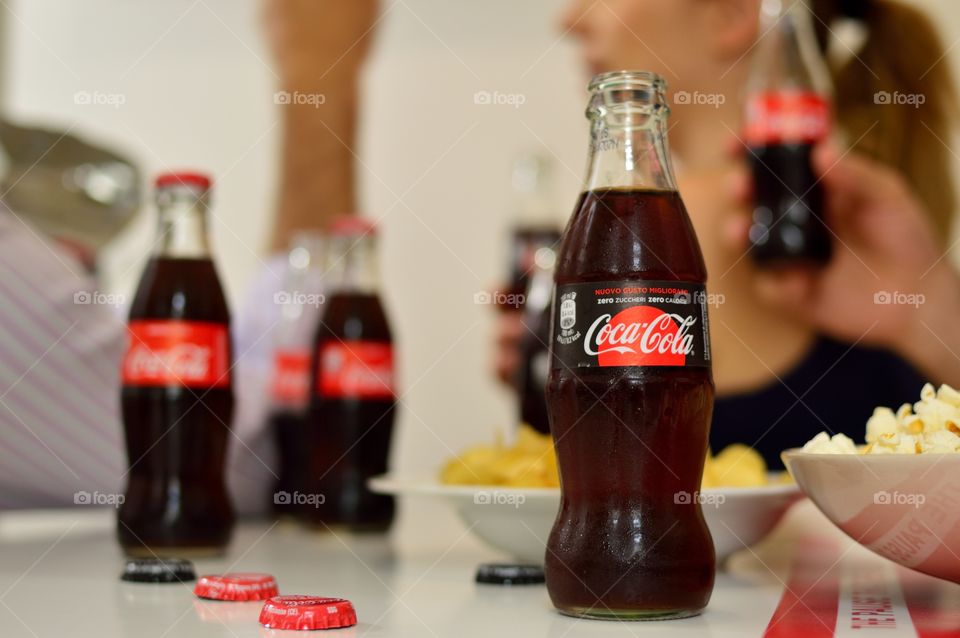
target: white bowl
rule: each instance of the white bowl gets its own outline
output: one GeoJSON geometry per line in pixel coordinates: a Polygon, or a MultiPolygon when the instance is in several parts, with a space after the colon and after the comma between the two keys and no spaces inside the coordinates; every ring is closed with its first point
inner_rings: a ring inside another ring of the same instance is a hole
{"type": "MultiPolygon", "coordinates": [[[[514,488],[440,484],[433,479],[384,475],[370,480],[370,488],[376,492],[397,495],[415,495],[441,498],[449,502],[472,532],[491,546],[507,553],[520,560],[542,563],[545,552],[545,544],[559,508],[560,490],[556,488],[514,488]]],[[[758,542],[770,532],[790,505],[801,496],[795,485],[774,484],[762,487],[718,488],[704,490],[701,499],[704,515],[714,540],[718,563],[737,550],[758,542]]]]}
{"type": "Polygon", "coordinates": [[[800,487],[829,519],[854,540],[880,555],[912,569],[955,582],[960,583],[960,454],[893,454],[889,455],[813,454],[794,449],[783,452],[783,460],[800,487]]]}

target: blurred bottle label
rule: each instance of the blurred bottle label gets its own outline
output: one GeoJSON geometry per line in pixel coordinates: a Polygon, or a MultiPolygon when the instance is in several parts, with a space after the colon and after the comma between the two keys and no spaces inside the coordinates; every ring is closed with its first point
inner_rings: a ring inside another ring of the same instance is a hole
{"type": "Polygon", "coordinates": [[[299,408],[305,406],[309,400],[310,370],[311,359],[309,350],[278,350],[274,357],[274,366],[271,387],[271,396],[275,404],[288,407],[299,408]]]}
{"type": "Polygon", "coordinates": [[[390,399],[394,397],[393,350],[390,343],[364,341],[328,341],[321,345],[318,358],[317,391],[321,396],[331,398],[390,399]]]}
{"type": "Polygon", "coordinates": [[[169,320],[133,320],[128,325],[129,342],[122,366],[122,383],[129,386],[162,386],[179,385],[198,388],[225,387],[230,386],[229,349],[229,337],[227,327],[217,323],[169,320]]]}
{"type": "Polygon", "coordinates": [[[746,143],[751,146],[815,143],[825,138],[829,132],[830,122],[830,107],[828,101],[820,95],[809,90],[797,91],[764,91],[750,96],[747,101],[745,137],[746,143]]]}

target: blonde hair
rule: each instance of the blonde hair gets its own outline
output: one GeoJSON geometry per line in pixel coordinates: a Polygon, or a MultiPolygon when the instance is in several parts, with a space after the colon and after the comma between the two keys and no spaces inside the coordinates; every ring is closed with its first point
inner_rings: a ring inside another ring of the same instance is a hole
{"type": "Polygon", "coordinates": [[[832,69],[838,125],[856,149],[898,170],[924,204],[941,240],[945,243],[948,239],[957,197],[953,180],[952,155],[948,147],[958,112],[958,100],[942,40],[929,17],[921,11],[895,0],[813,0],[812,5],[818,38],[823,47],[836,20],[850,17],[865,27],[865,39],[854,55],[832,69]],[[908,95],[910,103],[897,103],[898,94],[901,102],[908,95]]]}

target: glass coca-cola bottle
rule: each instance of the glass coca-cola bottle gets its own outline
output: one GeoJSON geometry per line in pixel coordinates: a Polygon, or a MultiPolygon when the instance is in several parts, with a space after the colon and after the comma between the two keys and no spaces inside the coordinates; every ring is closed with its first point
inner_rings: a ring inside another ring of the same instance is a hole
{"type": "Polygon", "coordinates": [[[809,7],[801,0],[763,0],[761,10],[760,37],[753,51],[746,92],[745,141],[749,148],[747,158],[752,176],[755,199],[750,230],[750,256],[759,267],[770,268],[803,265],[817,267],[829,262],[832,252],[831,235],[824,217],[822,188],[810,162],[813,146],[828,135],[830,126],[830,82],[828,70],[818,48],[809,7]]]}
{"type": "Polygon", "coordinates": [[[547,404],[561,478],[561,505],[547,544],[545,566],[547,590],[554,604],[562,613],[593,618],[627,619],[675,618],[697,614],[710,599],[715,573],[714,546],[703,517],[698,496],[706,454],[714,396],[705,287],[707,273],[694,229],[675,185],[667,142],[667,109],[664,80],[654,73],[623,71],[595,76],[587,112],[591,126],[588,172],[583,191],[565,231],[556,266],[547,404]]]}
{"type": "Polygon", "coordinates": [[[553,204],[551,185],[551,162],[544,157],[534,154],[522,154],[514,161],[511,179],[515,208],[510,238],[509,273],[507,288],[495,301],[502,310],[509,311],[522,310],[535,268],[535,257],[541,248],[556,249],[560,239],[561,229],[553,204]]]}
{"type": "Polygon", "coordinates": [[[309,468],[313,489],[302,512],[316,524],[344,526],[357,531],[386,530],[393,521],[394,501],[392,497],[371,492],[367,486],[368,478],[386,472],[393,431],[395,403],[393,338],[381,301],[376,255],[376,228],[369,222],[357,217],[343,217],[329,228],[328,265],[324,279],[328,289],[325,305],[314,343],[313,374],[308,427],[311,438],[309,468]]]}
{"type": "Polygon", "coordinates": [[[324,299],[322,281],[323,237],[319,232],[303,231],[295,234],[290,243],[282,289],[275,293],[274,301],[281,306],[279,322],[274,331],[273,365],[269,387],[270,405],[267,421],[278,451],[279,465],[278,479],[271,503],[276,514],[291,516],[300,510],[302,497],[308,490],[307,467],[309,443],[306,414],[309,404],[313,342],[324,299]]]}
{"type": "Polygon", "coordinates": [[[144,271],[129,314],[127,350],[122,363],[122,411],[129,467],[124,501],[119,510],[117,530],[120,543],[129,554],[169,556],[190,552],[219,552],[228,543],[235,519],[224,481],[224,468],[234,405],[231,372],[230,314],[211,256],[205,221],[212,181],[198,173],[166,173],[156,179],[156,200],[159,211],[159,231],[154,252],[144,271]]]}
{"type": "Polygon", "coordinates": [[[516,385],[519,401],[520,423],[526,423],[540,433],[550,433],[545,394],[546,381],[549,370],[550,308],[553,289],[553,276],[556,253],[554,246],[542,246],[535,253],[530,280],[521,319],[524,329],[519,344],[520,354],[516,385]]]}

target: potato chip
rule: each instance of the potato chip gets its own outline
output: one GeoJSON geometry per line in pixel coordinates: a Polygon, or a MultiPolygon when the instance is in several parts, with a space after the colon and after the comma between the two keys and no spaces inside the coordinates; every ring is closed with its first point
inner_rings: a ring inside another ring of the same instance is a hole
{"type": "MultiPolygon", "coordinates": [[[[556,457],[551,436],[538,432],[524,423],[519,429],[513,446],[505,446],[498,435],[495,445],[479,445],[468,448],[445,464],[440,473],[441,482],[446,484],[499,486],[506,487],[558,487],[560,483],[556,457]]],[[[734,486],[758,486],[767,484],[766,466],[761,456],[749,446],[737,444],[727,447],[714,457],[708,453],[704,469],[703,488],[734,486]]]]}

